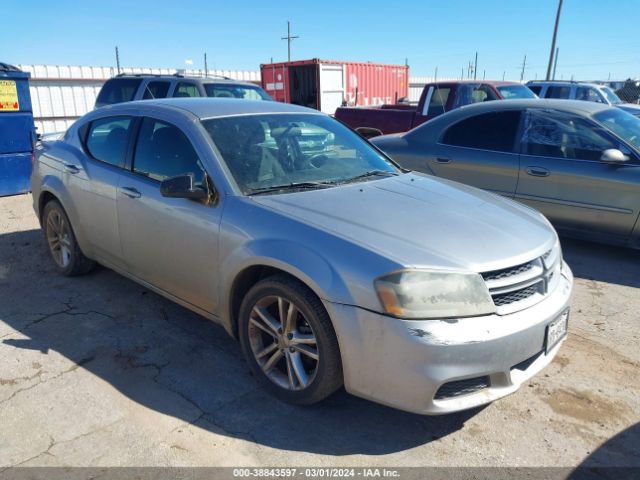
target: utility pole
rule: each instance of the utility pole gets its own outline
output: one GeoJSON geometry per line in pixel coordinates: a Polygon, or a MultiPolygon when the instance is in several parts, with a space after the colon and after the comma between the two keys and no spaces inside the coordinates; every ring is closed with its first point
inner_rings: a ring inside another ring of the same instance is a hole
{"type": "Polygon", "coordinates": [[[483,69],[483,80],[485,80],[486,76],[486,70],[483,69]]]}
{"type": "Polygon", "coordinates": [[[288,46],[288,62],[292,61],[291,60],[291,43],[293,39],[297,39],[301,37],[297,36],[292,36],[291,33],[290,25],[290,21],[287,21],[287,36],[285,37],[281,37],[282,40],[287,40],[288,46]]]}
{"type": "Polygon", "coordinates": [[[524,76],[526,65],[526,54],[525,54],[522,66],[520,81],[522,82],[524,78],[524,76]]]}
{"type": "Polygon", "coordinates": [[[435,69],[434,82],[438,81],[437,80],[438,74],[438,68],[436,65],[435,69]]]}
{"type": "Polygon", "coordinates": [[[505,79],[506,71],[503,71],[502,81],[503,80],[504,82],[505,79]]]}
{"type": "Polygon", "coordinates": [[[204,76],[207,77],[208,75],[208,69],[207,58],[207,54],[205,51],[204,56],[204,76]]]}
{"type": "Polygon", "coordinates": [[[557,47],[556,50],[555,54],[553,70],[552,79],[555,80],[556,74],[557,64],[559,52],[559,47],[557,47]]]}
{"type": "Polygon", "coordinates": [[[558,28],[562,5],[563,5],[563,0],[559,0],[559,2],[556,16],[554,29],[553,33],[549,59],[547,71],[546,76],[546,80],[550,80],[551,76],[552,66],[554,57],[554,53],[556,46],[556,41],[558,28]]]}
{"type": "Polygon", "coordinates": [[[474,80],[476,80],[477,76],[477,66],[478,56],[478,52],[475,53],[474,70],[473,68],[474,74],[474,80]]]}
{"type": "Polygon", "coordinates": [[[463,80],[464,76],[464,67],[462,67],[461,72],[461,79],[459,80],[463,80]]]}
{"type": "Polygon", "coordinates": [[[120,74],[121,72],[119,54],[119,50],[117,45],[115,48],[116,61],[117,67],[117,73],[120,74]]]}

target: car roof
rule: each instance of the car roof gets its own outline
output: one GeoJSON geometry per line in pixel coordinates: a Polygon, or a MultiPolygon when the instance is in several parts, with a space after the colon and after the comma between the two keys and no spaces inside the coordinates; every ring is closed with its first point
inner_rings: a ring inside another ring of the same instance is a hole
{"type": "Polygon", "coordinates": [[[475,111],[480,112],[485,111],[508,110],[531,108],[544,108],[578,112],[589,115],[603,110],[612,109],[611,105],[594,102],[587,102],[579,100],[551,99],[533,98],[535,99],[517,99],[490,101],[472,104],[463,106],[450,112],[462,111],[466,112],[475,111]]]}
{"type": "Polygon", "coordinates": [[[256,84],[251,82],[233,79],[229,77],[210,76],[204,77],[185,76],[178,74],[120,74],[112,78],[109,80],[120,79],[149,79],[170,81],[175,80],[185,80],[203,83],[221,83],[238,84],[252,86],[259,86],[256,84]]]}
{"type": "Polygon", "coordinates": [[[527,85],[537,86],[550,85],[566,85],[589,86],[597,88],[605,87],[605,85],[589,82],[565,81],[547,80],[549,81],[531,81],[527,82],[527,85]]]}
{"type": "Polygon", "coordinates": [[[509,81],[490,80],[470,79],[465,79],[461,80],[440,80],[433,82],[428,83],[433,84],[486,84],[494,86],[503,86],[520,85],[527,86],[519,82],[509,81]]]}
{"type": "Polygon", "coordinates": [[[277,113],[300,113],[326,115],[316,110],[291,104],[272,101],[223,98],[200,97],[198,98],[172,98],[126,102],[106,106],[101,109],[109,109],[111,114],[117,114],[119,110],[127,110],[131,108],[143,109],[148,108],[156,108],[186,111],[201,119],[241,115],[277,113]]]}

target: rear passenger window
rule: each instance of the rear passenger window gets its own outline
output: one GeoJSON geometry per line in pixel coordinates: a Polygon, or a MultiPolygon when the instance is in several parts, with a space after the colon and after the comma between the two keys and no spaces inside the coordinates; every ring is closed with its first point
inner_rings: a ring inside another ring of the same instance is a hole
{"type": "Polygon", "coordinates": [[[88,152],[93,158],[112,165],[120,167],[124,166],[129,135],[130,128],[132,124],[132,117],[109,117],[97,120],[91,123],[86,136],[85,145],[88,152]]]}
{"type": "Polygon", "coordinates": [[[134,172],[159,181],[172,177],[188,174],[193,174],[195,186],[204,186],[204,170],[196,152],[186,135],[176,126],[151,118],[144,118],[138,138],[134,156],[133,167],[134,172]]]}
{"type": "Polygon", "coordinates": [[[200,97],[200,93],[196,85],[191,83],[179,83],[176,88],[173,95],[175,97],[200,97]]]}
{"type": "Polygon", "coordinates": [[[450,127],[443,136],[441,143],[448,145],[504,152],[513,152],[516,134],[518,130],[521,111],[508,111],[506,112],[493,112],[475,116],[461,121],[450,127]]]}
{"type": "Polygon", "coordinates": [[[169,89],[170,83],[165,81],[150,81],[145,87],[143,99],[147,99],[166,98],[169,89]]]}
{"type": "Polygon", "coordinates": [[[101,89],[96,101],[96,106],[101,106],[105,105],[125,102],[133,100],[138,89],[142,81],[140,78],[114,78],[106,82],[101,89]]]}
{"type": "Polygon", "coordinates": [[[540,91],[541,93],[542,87],[540,86],[529,86],[527,87],[537,95],[540,96],[540,91]]]}
{"type": "Polygon", "coordinates": [[[571,86],[549,86],[546,93],[545,98],[566,99],[570,99],[571,91],[571,86]]]}

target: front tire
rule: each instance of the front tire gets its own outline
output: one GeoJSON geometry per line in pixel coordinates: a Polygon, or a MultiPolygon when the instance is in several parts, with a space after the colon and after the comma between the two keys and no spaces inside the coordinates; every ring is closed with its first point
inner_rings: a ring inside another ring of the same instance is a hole
{"type": "Polygon", "coordinates": [[[45,238],[56,269],[60,273],[66,276],[72,276],[84,274],[90,271],[94,267],[94,262],[86,257],[82,252],[78,244],[70,222],[66,213],[58,201],[52,200],[45,205],[43,212],[42,221],[45,238]]]}
{"type": "Polygon", "coordinates": [[[292,404],[311,404],[319,402],[333,393],[343,384],[342,371],[339,348],[336,335],[326,310],[317,296],[304,285],[286,275],[277,275],[263,280],[252,287],[243,300],[239,314],[239,334],[242,350],[253,374],[266,389],[279,399],[292,404]]]}

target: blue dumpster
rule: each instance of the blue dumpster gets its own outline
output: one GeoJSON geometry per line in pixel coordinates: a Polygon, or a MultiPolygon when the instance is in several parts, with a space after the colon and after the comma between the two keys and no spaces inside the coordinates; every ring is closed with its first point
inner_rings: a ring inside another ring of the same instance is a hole
{"type": "Polygon", "coordinates": [[[0,62],[0,196],[13,195],[30,191],[29,180],[32,167],[32,158],[35,140],[35,130],[29,88],[29,80],[30,74],[10,65],[0,62]]]}

